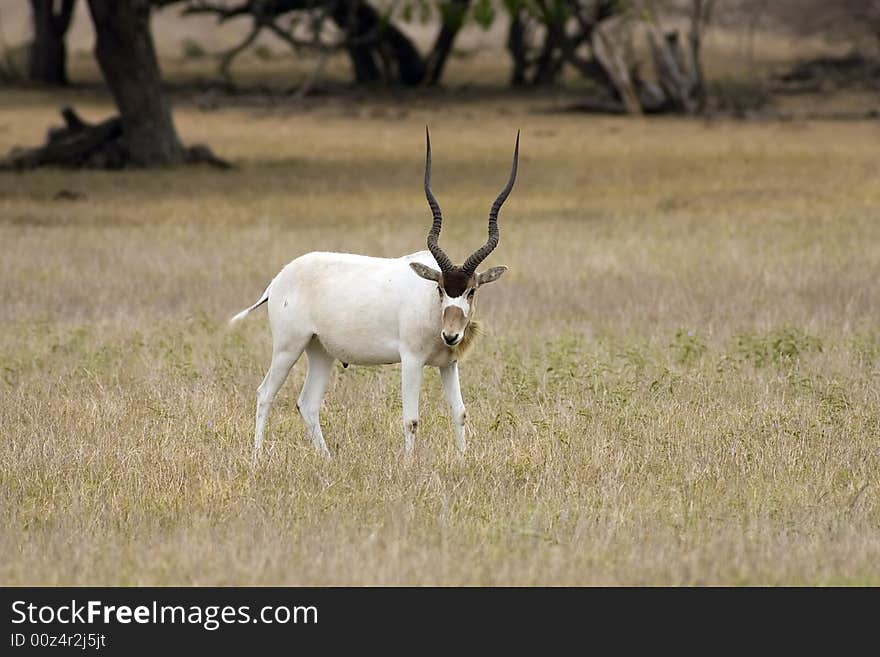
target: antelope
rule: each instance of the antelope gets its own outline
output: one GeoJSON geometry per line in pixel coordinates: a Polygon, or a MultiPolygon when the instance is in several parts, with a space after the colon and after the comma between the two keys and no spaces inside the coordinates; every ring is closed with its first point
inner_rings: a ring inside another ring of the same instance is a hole
{"type": "Polygon", "coordinates": [[[423,367],[437,366],[454,423],[456,447],[461,454],[467,449],[464,426],[466,413],[460,389],[458,361],[472,345],[480,328],[474,319],[477,289],[498,279],[508,268],[500,265],[477,273],[477,268],[499,244],[498,213],[513,187],[517,173],[519,137],[517,133],[510,178],[489,210],[487,242],[471,254],[462,265],[456,267],[437,242],[442,228],[442,211],[431,189],[431,146],[427,127],[424,190],[434,220],[427,237],[427,250],[396,258],[381,258],[344,253],[310,252],[289,262],[270,283],[258,301],[229,320],[231,326],[266,302],[273,343],[271,365],[257,392],[253,459],[255,463],[261,450],[266,422],[273,400],[304,350],[309,365],[297,406],[314,447],[325,457],[331,456],[320,427],[319,412],[335,360],[355,365],[401,364],[404,445],[406,455],[412,454],[418,425],[418,409],[423,367]]]}

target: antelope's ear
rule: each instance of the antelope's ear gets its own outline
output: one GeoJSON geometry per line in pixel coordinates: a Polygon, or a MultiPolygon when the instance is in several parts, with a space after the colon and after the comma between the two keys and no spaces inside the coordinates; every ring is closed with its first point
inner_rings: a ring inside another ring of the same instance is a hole
{"type": "Polygon", "coordinates": [[[441,276],[440,272],[430,267],[418,262],[411,262],[410,266],[418,276],[427,280],[435,282],[439,282],[441,276]]]}
{"type": "Polygon", "coordinates": [[[499,278],[509,269],[505,266],[497,266],[477,274],[477,285],[479,286],[496,281],[499,278]]]}

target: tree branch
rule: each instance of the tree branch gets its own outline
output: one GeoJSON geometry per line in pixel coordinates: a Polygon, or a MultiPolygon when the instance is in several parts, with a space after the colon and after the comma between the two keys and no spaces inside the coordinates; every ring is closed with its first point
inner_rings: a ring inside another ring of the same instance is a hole
{"type": "Polygon", "coordinates": [[[222,77],[227,83],[231,83],[230,68],[235,58],[252,44],[258,36],[262,29],[262,25],[255,21],[251,30],[242,42],[221,54],[221,58],[219,66],[219,72],[222,77]]]}

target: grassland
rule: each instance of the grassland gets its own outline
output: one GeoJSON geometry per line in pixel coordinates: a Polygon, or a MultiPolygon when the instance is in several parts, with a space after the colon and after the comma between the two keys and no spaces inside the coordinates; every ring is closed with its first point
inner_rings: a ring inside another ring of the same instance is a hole
{"type": "MultiPolygon", "coordinates": [[[[201,111],[187,103],[177,107],[176,122],[186,142],[204,141],[240,166],[231,174],[206,170],[108,173],[48,171],[0,177],[0,584],[880,584],[880,196],[877,122],[717,122],[615,119],[540,113],[536,99],[442,102],[417,95],[403,111],[391,101],[323,102],[309,108],[201,111]],[[284,263],[309,250],[339,250],[393,256],[421,249],[429,222],[421,182],[424,124],[431,123],[435,145],[435,190],[447,216],[443,243],[456,259],[483,240],[487,207],[505,179],[515,128],[523,128],[520,179],[501,216],[502,243],[488,264],[507,264],[512,271],[481,294],[480,314],[491,330],[461,371],[472,434],[467,457],[457,459],[436,372],[426,377],[416,459],[402,459],[398,368],[338,368],[323,408],[324,430],[336,458],[327,463],[313,453],[294,406],[305,364],[298,364],[274,406],[264,464],[249,466],[255,389],[269,363],[270,337],[262,311],[230,334],[224,320],[254,300],[284,263]],[[78,201],[54,200],[63,188],[86,196],[78,201]]],[[[60,99],[36,91],[5,93],[0,112],[0,149],[40,141],[60,99]]],[[[92,119],[111,113],[106,99],[83,92],[73,100],[92,119]]]]}

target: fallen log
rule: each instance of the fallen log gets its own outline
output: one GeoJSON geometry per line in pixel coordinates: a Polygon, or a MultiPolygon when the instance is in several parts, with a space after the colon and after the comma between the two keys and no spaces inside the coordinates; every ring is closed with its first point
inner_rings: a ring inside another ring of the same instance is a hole
{"type": "MultiPolygon", "coordinates": [[[[31,148],[13,148],[6,157],[0,160],[0,170],[23,171],[46,166],[68,168],[109,169],[120,169],[137,166],[129,155],[124,143],[122,124],[119,116],[94,124],[86,122],[70,107],[65,107],[60,111],[65,125],[50,128],[45,145],[31,148]]],[[[189,164],[204,163],[222,169],[229,169],[232,165],[218,157],[205,145],[195,145],[184,150],[183,163],[189,164]]]]}

